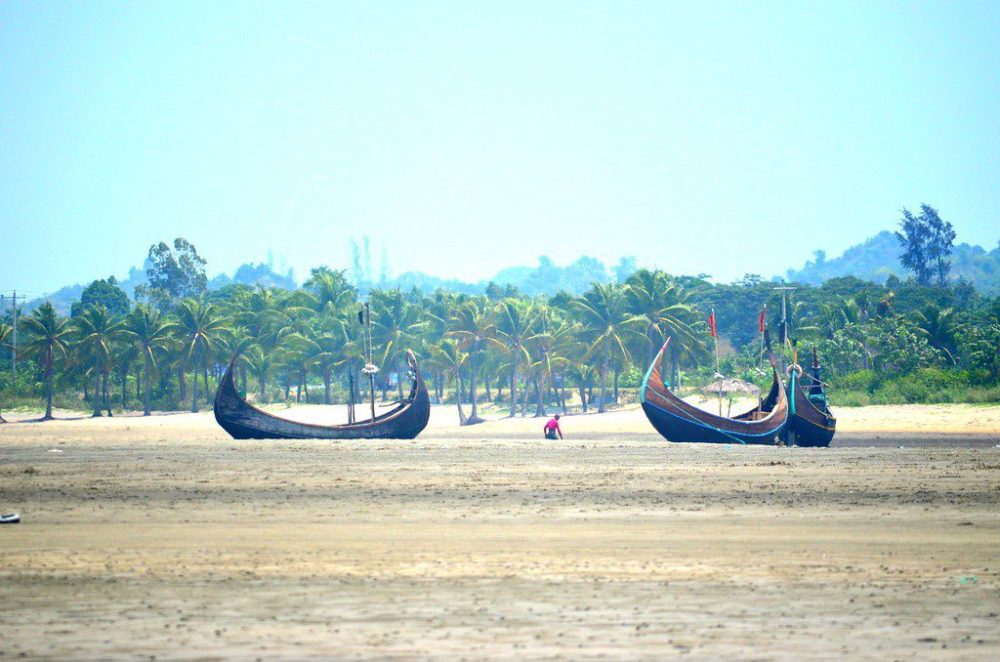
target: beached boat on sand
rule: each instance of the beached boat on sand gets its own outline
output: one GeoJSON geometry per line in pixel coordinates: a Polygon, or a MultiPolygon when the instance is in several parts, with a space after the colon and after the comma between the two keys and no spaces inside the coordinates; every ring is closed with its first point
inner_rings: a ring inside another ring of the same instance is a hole
{"type": "Polygon", "coordinates": [[[672,392],[664,380],[661,371],[662,357],[670,342],[669,337],[655,357],[646,374],[640,390],[641,405],[649,421],[660,434],[669,441],[684,442],[757,444],[766,445],[774,444],[787,423],[788,415],[788,401],[777,371],[772,363],[773,379],[770,391],[757,408],[735,417],[727,417],[709,413],[684,401],[672,392]]]}
{"type": "Polygon", "coordinates": [[[324,426],[287,420],[256,408],[241,397],[236,388],[233,375],[236,357],[234,357],[221,381],[216,395],[214,409],[216,419],[220,426],[236,439],[413,439],[426,427],[429,418],[430,408],[429,396],[415,357],[411,351],[407,351],[407,362],[413,374],[413,382],[408,396],[389,411],[370,419],[342,425],[324,426]]]}
{"type": "Polygon", "coordinates": [[[829,446],[836,431],[836,420],[829,408],[822,382],[819,377],[820,365],[814,348],[812,374],[807,376],[797,364],[790,367],[788,373],[787,395],[789,403],[789,418],[782,438],[790,445],[817,447],[829,446]]]}

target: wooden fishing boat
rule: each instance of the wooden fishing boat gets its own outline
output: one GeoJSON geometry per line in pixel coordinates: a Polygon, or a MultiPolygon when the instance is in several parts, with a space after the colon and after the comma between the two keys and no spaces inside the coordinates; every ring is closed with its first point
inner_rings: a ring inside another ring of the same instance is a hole
{"type": "Polygon", "coordinates": [[[217,422],[235,439],[413,439],[426,427],[430,412],[430,404],[427,390],[414,354],[407,350],[407,362],[414,376],[409,395],[392,409],[371,419],[342,425],[326,426],[290,421],[261,410],[248,403],[237,391],[233,376],[236,356],[231,362],[219,386],[215,400],[214,411],[217,422]]]}
{"type": "Polygon", "coordinates": [[[784,431],[784,439],[786,443],[800,446],[819,447],[829,446],[836,431],[836,420],[829,408],[822,382],[819,377],[820,367],[815,349],[814,348],[812,374],[806,376],[797,364],[790,366],[788,372],[787,397],[789,402],[789,416],[788,423],[784,431]]]}
{"type": "Polygon", "coordinates": [[[712,414],[690,404],[675,395],[664,380],[661,371],[662,357],[670,342],[669,337],[658,353],[647,371],[641,387],[641,405],[648,419],[655,429],[667,440],[677,442],[731,443],[767,445],[774,443],[786,424],[788,416],[788,401],[777,371],[772,363],[773,379],[770,391],[757,408],[732,418],[712,414]]]}

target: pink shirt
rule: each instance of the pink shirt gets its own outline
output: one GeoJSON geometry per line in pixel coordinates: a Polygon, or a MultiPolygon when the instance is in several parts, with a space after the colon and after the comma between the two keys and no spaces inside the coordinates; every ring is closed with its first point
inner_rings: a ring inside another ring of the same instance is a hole
{"type": "Polygon", "coordinates": [[[552,429],[556,430],[561,431],[559,424],[557,420],[553,418],[548,421],[545,426],[546,430],[552,429]]]}

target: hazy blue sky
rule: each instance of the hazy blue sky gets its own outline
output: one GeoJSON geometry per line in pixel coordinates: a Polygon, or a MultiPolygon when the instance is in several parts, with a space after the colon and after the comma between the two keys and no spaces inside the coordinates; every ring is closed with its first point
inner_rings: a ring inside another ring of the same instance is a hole
{"type": "Polygon", "coordinates": [[[1000,2],[584,3],[532,2],[226,3],[0,2],[0,290],[16,287],[38,293],[140,265],[151,243],[184,235],[208,258],[210,275],[274,254],[285,258],[300,278],[316,264],[348,267],[350,235],[385,243],[394,271],[419,270],[442,276],[479,279],[511,264],[533,264],[543,252],[562,264],[585,253],[613,263],[623,254],[676,273],[707,272],[727,281],[752,271],[770,276],[802,263],[818,247],[833,255],[883,229],[895,228],[901,206],[934,205],[956,226],[959,241],[996,246],[1000,225],[1000,2]]]}

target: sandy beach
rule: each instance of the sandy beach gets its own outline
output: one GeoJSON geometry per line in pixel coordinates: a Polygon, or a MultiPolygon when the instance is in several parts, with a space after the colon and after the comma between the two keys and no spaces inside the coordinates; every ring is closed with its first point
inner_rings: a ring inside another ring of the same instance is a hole
{"type": "MultiPolygon", "coordinates": [[[[215,425],[211,412],[0,425],[0,512],[19,511],[23,523],[0,527],[0,651],[5,657],[150,659],[290,658],[636,658],[741,656],[757,659],[850,657],[992,659],[1000,649],[1000,407],[943,405],[840,409],[838,442],[829,449],[668,444],[652,431],[637,408],[564,418],[565,442],[544,442],[539,418],[502,420],[467,428],[456,428],[454,407],[435,408],[429,428],[415,441],[351,442],[235,442],[215,425]]],[[[306,406],[281,411],[289,417],[328,422],[343,420],[341,408],[306,406]]]]}

